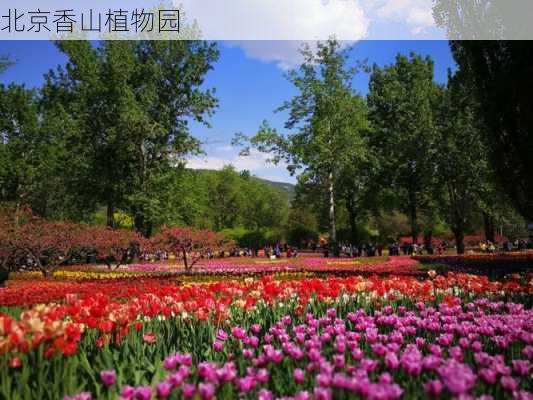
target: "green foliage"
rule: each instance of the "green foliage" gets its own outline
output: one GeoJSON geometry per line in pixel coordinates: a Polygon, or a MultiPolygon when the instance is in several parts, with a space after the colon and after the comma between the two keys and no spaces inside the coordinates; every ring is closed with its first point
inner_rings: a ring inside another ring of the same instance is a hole
{"type": "Polygon", "coordinates": [[[437,186],[435,191],[442,189],[441,203],[444,207],[443,215],[454,233],[458,252],[463,254],[464,250],[463,236],[465,231],[475,212],[479,212],[479,203],[486,190],[489,190],[490,168],[488,162],[488,152],[480,132],[485,129],[477,115],[479,107],[477,103],[471,95],[471,86],[460,73],[449,77],[448,87],[444,90],[441,99],[438,138],[435,144],[437,151],[435,156],[437,172],[436,177],[437,186]]]}
{"type": "Polygon", "coordinates": [[[533,119],[531,111],[533,104],[531,93],[531,69],[533,65],[533,46],[528,41],[452,41],[451,46],[454,57],[466,79],[473,84],[472,95],[476,96],[481,105],[480,116],[487,126],[481,133],[487,142],[492,164],[497,173],[496,178],[516,207],[524,217],[533,220],[533,182],[530,175],[533,170],[533,119]]]}
{"type": "MultiPolygon", "coordinates": [[[[107,41],[94,46],[88,42],[63,41],[57,46],[69,57],[66,67],[49,72],[43,92],[43,99],[50,120],[67,118],[73,122],[68,135],[72,137],[71,151],[81,156],[84,167],[80,172],[82,181],[91,189],[77,192],[78,196],[84,198],[95,207],[98,203],[108,207],[108,224],[112,226],[115,207],[125,208],[133,215],[136,229],[146,235],[151,233],[160,204],[152,201],[157,194],[154,189],[159,188],[176,164],[184,155],[198,150],[199,143],[189,135],[188,119],[207,124],[206,118],[212,113],[217,104],[212,91],[202,87],[204,77],[218,57],[215,45],[207,42],[183,41],[107,41]]],[[[80,186],[73,185],[74,192],[80,186]]]]}
{"type": "Polygon", "coordinates": [[[214,230],[218,230],[242,228],[249,232],[264,228],[272,228],[279,229],[284,226],[287,220],[289,201],[287,195],[279,189],[245,173],[238,173],[231,167],[227,167],[220,171],[190,170],[182,170],[169,190],[170,206],[160,217],[167,220],[161,222],[203,227],[214,230]]]}
{"type": "MultiPolygon", "coordinates": [[[[46,75],[44,86],[34,91],[19,85],[0,86],[0,199],[19,207],[26,204],[41,217],[131,227],[148,237],[164,226],[190,226],[217,231],[226,230],[242,246],[288,239],[293,244],[312,241],[327,230],[335,251],[338,231],[343,242],[390,241],[409,232],[415,238],[422,232],[426,238],[453,230],[457,238],[484,225],[487,238],[493,237],[497,226],[514,237],[524,235],[524,222],[514,211],[529,217],[531,142],[528,132],[530,96],[526,96],[530,47],[520,43],[451,43],[460,68],[445,88],[434,84],[432,59],[418,55],[398,56],[393,64],[371,69],[369,94],[365,100],[352,89],[352,78],[359,68],[349,68],[348,54],[335,39],[302,48],[303,65],[287,74],[297,93],[278,109],[288,114],[284,134],[264,122],[253,137],[236,136],[235,143],[246,144],[270,155],[273,162],[287,162],[291,173],[299,173],[296,191],[286,185],[269,183],[227,166],[221,171],[192,171],[185,168],[185,156],[200,152],[200,143],[190,134],[190,120],[205,124],[217,106],[214,90],[206,88],[204,78],[219,56],[215,44],[199,41],[108,41],[100,43],[65,41],[57,44],[69,61],[46,75]]],[[[0,73],[10,62],[0,57],[0,73]]]]}
{"type": "Polygon", "coordinates": [[[410,216],[411,232],[413,238],[417,238],[419,231],[418,214],[420,209],[429,206],[428,195],[432,177],[432,167],[435,151],[434,145],[435,139],[434,105],[438,90],[433,81],[433,61],[428,57],[424,58],[412,53],[409,57],[398,55],[394,64],[381,68],[375,65],[372,70],[368,99],[371,117],[375,130],[373,142],[380,161],[382,183],[393,186],[404,205],[403,210],[410,216]]]}
{"type": "Polygon", "coordinates": [[[297,95],[282,105],[278,110],[289,112],[285,127],[292,132],[288,135],[284,135],[271,128],[265,120],[258,133],[250,138],[237,136],[236,140],[237,144],[244,139],[260,151],[271,154],[273,162],[277,163],[283,160],[288,163],[291,172],[301,169],[307,179],[328,195],[329,212],[328,216],[331,245],[336,249],[336,223],[335,208],[337,204],[335,180],[346,165],[361,157],[362,144],[361,133],[368,129],[364,108],[364,102],[352,89],[351,82],[356,69],[347,67],[347,54],[336,40],[318,42],[316,51],[305,45],[300,49],[304,60],[299,68],[289,72],[288,79],[296,87],[297,95]]]}
{"type": "Polygon", "coordinates": [[[283,230],[280,228],[264,228],[248,229],[241,227],[223,229],[221,232],[228,238],[234,241],[238,246],[253,249],[259,249],[268,245],[275,245],[276,243],[280,243],[285,240],[283,230]]]}
{"type": "Polygon", "coordinates": [[[47,142],[46,138],[40,135],[38,119],[38,108],[35,93],[22,86],[12,84],[8,86],[0,85],[0,201],[11,201],[19,203],[23,203],[35,198],[35,192],[42,188],[40,178],[40,172],[39,166],[48,162],[46,156],[50,146],[47,142]]]}

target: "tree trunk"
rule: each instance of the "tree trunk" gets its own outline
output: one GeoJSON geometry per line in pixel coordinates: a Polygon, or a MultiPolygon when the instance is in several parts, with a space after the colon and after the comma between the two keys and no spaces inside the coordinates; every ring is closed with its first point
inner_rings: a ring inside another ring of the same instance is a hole
{"type": "Polygon", "coordinates": [[[410,219],[411,231],[412,243],[414,244],[418,244],[418,238],[419,232],[418,228],[417,215],[416,205],[415,207],[414,205],[410,207],[410,219]]]}
{"type": "Polygon", "coordinates": [[[349,219],[350,228],[351,236],[351,240],[352,244],[357,244],[358,242],[357,219],[357,215],[355,203],[353,196],[349,196],[346,199],[346,208],[348,213],[349,219]]]}
{"type": "Polygon", "coordinates": [[[337,243],[336,227],[335,214],[335,202],[334,191],[333,174],[334,173],[330,172],[328,178],[329,210],[330,239],[331,250],[335,256],[339,256],[339,251],[337,243]]]}
{"type": "Polygon", "coordinates": [[[43,274],[44,278],[48,279],[49,278],[53,277],[53,270],[46,268],[42,268],[41,271],[43,274]]]}
{"type": "Polygon", "coordinates": [[[351,237],[352,244],[357,244],[359,240],[358,238],[357,223],[356,216],[354,212],[348,210],[350,222],[349,220],[350,225],[351,237]]]}
{"type": "Polygon", "coordinates": [[[432,230],[429,230],[425,233],[424,238],[424,243],[426,250],[428,253],[432,252],[432,230]]]}
{"type": "Polygon", "coordinates": [[[455,239],[457,254],[463,254],[465,253],[464,234],[464,230],[462,226],[455,226],[453,230],[454,235],[455,239]]]}
{"type": "Polygon", "coordinates": [[[138,208],[135,210],[134,223],[134,228],[136,232],[147,238],[148,238],[152,235],[153,227],[151,221],[146,218],[144,214],[143,208],[138,208]]]}
{"type": "Polygon", "coordinates": [[[190,270],[189,269],[187,255],[187,251],[185,250],[183,250],[182,253],[184,265],[186,271],[190,270]]]}
{"type": "Polygon", "coordinates": [[[107,219],[106,223],[107,227],[112,228],[114,228],[115,225],[114,220],[114,211],[115,211],[114,207],[115,206],[110,203],[108,203],[107,208],[107,219]]]}
{"type": "Polygon", "coordinates": [[[494,217],[493,217],[487,213],[483,212],[484,227],[485,235],[485,239],[490,242],[495,243],[495,230],[494,217]]]}
{"type": "Polygon", "coordinates": [[[145,225],[144,235],[146,238],[150,238],[152,236],[153,228],[153,224],[151,222],[147,222],[145,225]]]}

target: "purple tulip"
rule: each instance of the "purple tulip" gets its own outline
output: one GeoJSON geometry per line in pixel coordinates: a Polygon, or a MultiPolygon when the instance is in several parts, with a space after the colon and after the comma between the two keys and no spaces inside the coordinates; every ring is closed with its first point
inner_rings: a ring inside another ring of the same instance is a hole
{"type": "Polygon", "coordinates": [[[152,388],[149,386],[140,386],[135,389],[135,393],[134,398],[137,400],[150,400],[152,397],[152,388]]]}
{"type": "Polygon", "coordinates": [[[188,384],[184,384],[182,390],[182,394],[184,398],[191,398],[195,395],[196,391],[196,385],[191,383],[186,383],[188,384]]]}
{"type": "Polygon", "coordinates": [[[257,396],[258,400],[273,400],[274,398],[273,393],[266,389],[262,389],[258,392],[257,396]]]}
{"type": "Polygon", "coordinates": [[[496,382],[497,378],[497,374],[495,370],[487,368],[482,368],[484,369],[480,369],[478,373],[480,378],[485,382],[489,384],[493,384],[496,382]]]}
{"type": "Polygon", "coordinates": [[[133,398],[135,394],[135,388],[131,386],[127,385],[123,387],[122,386],[121,394],[121,398],[125,400],[128,400],[133,399],[133,398]]]}
{"type": "Polygon", "coordinates": [[[190,354],[181,354],[177,353],[178,363],[182,365],[183,366],[191,366],[192,364],[192,355],[190,354]]]}
{"type": "Polygon", "coordinates": [[[115,383],[117,378],[115,370],[109,369],[111,370],[104,370],[100,372],[100,378],[104,385],[110,387],[108,386],[112,386],[115,383]]]}
{"type": "Polygon", "coordinates": [[[214,398],[215,394],[215,386],[211,383],[200,383],[199,386],[199,394],[201,399],[204,400],[210,400],[214,398]]]}
{"type": "Polygon", "coordinates": [[[175,372],[167,377],[167,380],[170,385],[174,388],[181,386],[182,382],[183,384],[184,376],[179,372],[175,372]]]}
{"type": "Polygon", "coordinates": [[[388,369],[395,370],[398,368],[400,363],[396,354],[391,352],[389,352],[385,355],[384,362],[385,364],[388,369]]]}
{"type": "Polygon", "coordinates": [[[467,392],[475,385],[476,377],[469,366],[451,359],[445,363],[445,364],[438,368],[438,373],[445,387],[453,394],[458,396],[467,392]]]}
{"type": "Polygon", "coordinates": [[[217,340],[213,343],[213,350],[217,352],[219,352],[223,350],[223,343],[221,341],[217,340]]]}
{"type": "Polygon", "coordinates": [[[512,392],[513,391],[518,387],[518,381],[515,379],[511,377],[507,376],[502,376],[500,380],[501,385],[504,389],[512,392]]]}
{"type": "Polygon", "coordinates": [[[236,382],[237,389],[241,392],[243,393],[247,393],[253,389],[253,388],[256,384],[254,377],[250,376],[246,376],[246,377],[238,379],[236,382]]]}
{"type": "Polygon", "coordinates": [[[432,397],[438,397],[441,393],[443,389],[443,384],[438,380],[430,380],[424,385],[424,389],[427,394],[432,397]]]}
{"type": "Polygon", "coordinates": [[[265,383],[268,382],[269,377],[269,373],[267,369],[263,368],[260,368],[255,375],[255,379],[259,382],[261,383],[265,383]]]}
{"type": "Polygon", "coordinates": [[[319,387],[315,387],[314,390],[314,399],[317,400],[331,400],[332,398],[332,394],[331,389],[327,388],[319,387]]]}
{"type": "Polygon", "coordinates": [[[305,391],[300,391],[294,396],[294,400],[310,400],[311,398],[311,396],[309,392],[305,391]]]}
{"type": "Polygon", "coordinates": [[[232,329],[232,334],[235,338],[240,340],[244,339],[246,335],[246,331],[243,329],[237,326],[233,328],[232,329]]]}
{"type": "Polygon", "coordinates": [[[163,367],[168,370],[173,370],[177,367],[178,363],[178,357],[177,357],[174,355],[166,357],[163,363],[163,367]]]}
{"type": "Polygon", "coordinates": [[[170,395],[172,388],[172,387],[169,383],[165,382],[161,382],[156,385],[156,393],[158,398],[162,399],[166,398],[170,395]]]}
{"type": "Polygon", "coordinates": [[[299,368],[295,368],[293,374],[295,383],[302,383],[305,379],[305,372],[301,369],[299,368]]]}
{"type": "Polygon", "coordinates": [[[228,335],[224,330],[220,329],[219,329],[217,333],[216,338],[219,341],[223,341],[227,340],[229,336],[228,335]]]}
{"type": "Polygon", "coordinates": [[[527,376],[530,372],[531,366],[530,362],[527,360],[513,360],[512,363],[512,367],[515,372],[519,375],[523,376],[527,376]]]}

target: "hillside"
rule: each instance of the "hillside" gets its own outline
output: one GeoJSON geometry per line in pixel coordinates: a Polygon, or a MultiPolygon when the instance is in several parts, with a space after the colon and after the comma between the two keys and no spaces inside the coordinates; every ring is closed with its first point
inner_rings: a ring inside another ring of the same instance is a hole
{"type": "Polygon", "coordinates": [[[261,181],[274,187],[282,191],[287,194],[289,200],[293,200],[295,193],[295,185],[290,183],[284,182],[271,181],[266,179],[256,177],[252,177],[255,179],[261,181]]]}
{"type": "MultiPolygon", "coordinates": [[[[273,181],[262,178],[257,177],[252,175],[251,178],[269,185],[281,191],[286,194],[290,202],[295,196],[295,185],[290,183],[273,181]]],[[[216,170],[206,169],[193,169],[197,174],[208,173],[216,172],[216,170]]]]}

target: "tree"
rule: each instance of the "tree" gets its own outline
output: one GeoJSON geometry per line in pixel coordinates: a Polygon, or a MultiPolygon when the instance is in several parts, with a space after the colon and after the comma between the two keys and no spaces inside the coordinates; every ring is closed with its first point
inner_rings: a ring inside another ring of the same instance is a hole
{"type": "Polygon", "coordinates": [[[86,245],[95,251],[98,259],[105,262],[109,269],[111,269],[113,262],[117,270],[121,264],[127,263],[132,259],[134,255],[142,251],[144,240],[138,233],[130,230],[122,229],[114,229],[98,227],[90,228],[85,233],[87,236],[86,245]]]}
{"type": "Polygon", "coordinates": [[[460,72],[453,76],[449,76],[447,89],[443,92],[439,128],[439,136],[436,142],[437,180],[438,185],[436,192],[442,188],[442,200],[444,207],[444,215],[454,234],[456,246],[458,254],[463,254],[465,250],[464,240],[465,230],[472,220],[475,213],[479,213],[481,199],[488,188],[490,176],[490,169],[488,161],[488,152],[481,135],[484,128],[482,122],[478,117],[479,106],[472,94],[471,85],[460,72]]]}
{"type": "Polygon", "coordinates": [[[410,218],[411,235],[415,244],[420,231],[418,216],[420,209],[428,204],[427,197],[434,171],[434,142],[435,138],[434,105],[437,88],[433,81],[433,61],[428,57],[424,58],[413,53],[408,57],[398,55],[394,64],[381,68],[375,65],[372,70],[368,100],[371,119],[374,127],[373,144],[380,163],[382,184],[393,188],[401,198],[402,208],[410,218]]]}
{"type": "Polygon", "coordinates": [[[287,225],[287,242],[292,245],[300,247],[310,243],[317,243],[319,236],[318,224],[315,213],[311,209],[309,203],[300,202],[296,199],[291,205],[291,207],[287,225]]]}
{"type": "Polygon", "coordinates": [[[104,204],[107,208],[107,226],[113,226],[114,209],[121,207],[129,210],[134,217],[136,230],[147,236],[151,234],[154,225],[152,207],[160,206],[152,201],[154,185],[177,164],[184,155],[198,150],[200,144],[190,135],[188,121],[193,120],[207,125],[206,118],[212,113],[217,104],[212,91],[203,87],[204,77],[218,56],[215,44],[196,41],[105,41],[96,46],[84,41],[62,41],[57,44],[69,59],[66,67],[49,72],[43,92],[43,102],[51,108],[53,104],[60,104],[55,110],[61,118],[67,116],[71,122],[72,151],[83,156],[85,187],[79,187],[81,196],[86,197],[93,205],[104,204]]]}
{"type": "Polygon", "coordinates": [[[7,274],[11,271],[13,267],[16,263],[16,248],[14,248],[11,235],[13,228],[13,222],[9,220],[6,216],[0,214],[0,274],[4,275],[0,277],[1,281],[5,280],[7,274]]]}
{"type": "Polygon", "coordinates": [[[214,176],[213,190],[209,190],[209,196],[211,207],[213,208],[214,226],[215,230],[221,230],[225,228],[233,228],[237,225],[239,216],[239,211],[242,207],[244,192],[240,190],[240,182],[239,177],[232,166],[227,166],[214,176]]]}
{"type": "Polygon", "coordinates": [[[12,254],[11,261],[22,259],[26,266],[30,268],[34,268],[42,272],[45,277],[51,276],[56,269],[70,261],[83,244],[81,240],[84,227],[80,225],[69,222],[49,222],[38,217],[33,217],[25,223],[18,225],[12,224],[8,232],[8,242],[9,250],[12,254]]]}
{"type": "Polygon", "coordinates": [[[160,233],[152,238],[152,244],[154,248],[168,251],[173,253],[182,259],[185,269],[189,271],[201,258],[211,253],[224,250],[232,245],[223,235],[208,230],[204,230],[187,227],[183,228],[173,228],[165,227],[160,233]]]}
{"type": "Polygon", "coordinates": [[[8,86],[0,85],[0,201],[12,201],[19,204],[25,203],[33,187],[38,183],[35,179],[36,171],[41,160],[41,154],[42,141],[39,134],[37,106],[33,91],[27,89],[23,86],[13,84],[8,86]]]}
{"type": "Polygon", "coordinates": [[[451,41],[452,52],[461,72],[466,75],[466,79],[473,83],[474,93],[481,105],[482,115],[486,128],[482,132],[488,144],[492,165],[496,172],[495,176],[498,182],[508,195],[518,211],[529,220],[533,220],[533,181],[530,176],[533,169],[533,115],[533,98],[531,94],[533,90],[533,45],[526,41],[451,41]]]}
{"type": "Polygon", "coordinates": [[[354,117],[359,118],[358,124],[356,130],[362,133],[349,146],[345,151],[349,154],[348,161],[339,172],[337,179],[337,185],[340,198],[342,199],[348,216],[348,223],[350,230],[350,242],[355,244],[360,242],[359,232],[368,211],[372,208],[372,204],[375,204],[377,191],[374,191],[373,182],[376,177],[378,161],[374,154],[370,145],[371,137],[371,129],[368,117],[368,111],[366,105],[362,99],[356,98],[357,103],[356,105],[357,109],[354,113],[354,117]]]}
{"type": "MultiPolygon", "coordinates": [[[[284,128],[294,131],[288,135],[281,134],[264,122],[256,135],[249,139],[249,143],[260,151],[270,153],[274,162],[286,161],[292,173],[301,168],[313,182],[322,187],[328,198],[329,239],[334,253],[338,255],[336,217],[337,198],[335,178],[345,165],[351,161],[351,152],[345,150],[353,148],[353,144],[360,142],[361,127],[360,102],[351,86],[351,80],[356,70],[346,66],[347,58],[346,52],[341,50],[339,42],[333,40],[317,43],[317,49],[315,53],[307,46],[302,47],[301,51],[304,61],[299,68],[290,72],[287,77],[299,92],[296,96],[282,105],[278,111],[286,111],[290,114],[284,128]]],[[[233,143],[240,143],[248,139],[238,135],[233,143]]]]}

